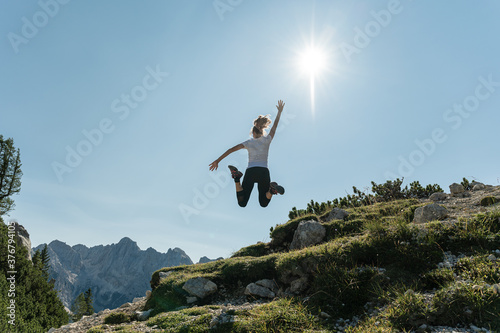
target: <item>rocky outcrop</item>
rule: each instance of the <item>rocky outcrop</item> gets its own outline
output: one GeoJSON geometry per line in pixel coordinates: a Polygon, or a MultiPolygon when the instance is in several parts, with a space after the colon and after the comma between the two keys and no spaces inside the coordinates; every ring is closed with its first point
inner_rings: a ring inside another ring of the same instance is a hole
{"type": "MultiPolygon", "coordinates": [[[[60,241],[52,241],[47,247],[50,259],[49,277],[55,280],[55,289],[59,291],[59,296],[65,306],[69,308],[77,295],[91,287],[94,297],[94,309],[98,311],[108,308],[115,308],[140,296],[144,295],[146,291],[150,289],[149,281],[153,272],[161,268],[187,264],[192,264],[191,259],[179,248],[169,249],[167,253],[160,253],[153,249],[141,250],[136,243],[129,238],[125,237],[116,244],[105,246],[101,245],[89,248],[83,245],[70,246],[60,241]]],[[[42,244],[35,249],[41,250],[46,244],[42,244]]]]}
{"type": "Polygon", "coordinates": [[[454,183],[449,186],[451,195],[454,197],[464,197],[466,194],[463,185],[456,183],[454,183]]]}
{"type": "Polygon", "coordinates": [[[424,223],[436,220],[441,220],[447,217],[448,213],[447,209],[437,204],[430,204],[423,207],[418,207],[415,211],[413,223],[424,223]]]}
{"type": "Polygon", "coordinates": [[[448,195],[446,193],[442,192],[435,192],[437,193],[433,193],[429,198],[431,201],[436,202],[441,201],[445,201],[447,199],[448,195]]]}
{"type": "Polygon", "coordinates": [[[186,291],[191,295],[202,299],[210,295],[215,293],[217,290],[217,285],[211,281],[205,278],[200,277],[190,279],[186,282],[182,288],[186,291]]]}
{"type": "Polygon", "coordinates": [[[320,243],[324,238],[326,234],[326,229],[319,222],[312,220],[307,221],[301,221],[294,234],[292,242],[290,246],[290,250],[300,249],[314,245],[320,243]]]}
{"type": "Polygon", "coordinates": [[[247,284],[245,291],[245,295],[254,296],[264,298],[275,298],[278,287],[274,281],[268,279],[264,279],[258,281],[254,283],[247,284]]]}
{"type": "Polygon", "coordinates": [[[30,261],[31,259],[31,243],[29,234],[25,228],[23,226],[16,222],[13,223],[15,229],[16,237],[16,241],[19,246],[22,246],[27,249],[27,257],[30,261]]]}
{"type": "Polygon", "coordinates": [[[349,214],[348,212],[342,209],[336,207],[332,209],[328,216],[328,220],[344,220],[349,214]]]}

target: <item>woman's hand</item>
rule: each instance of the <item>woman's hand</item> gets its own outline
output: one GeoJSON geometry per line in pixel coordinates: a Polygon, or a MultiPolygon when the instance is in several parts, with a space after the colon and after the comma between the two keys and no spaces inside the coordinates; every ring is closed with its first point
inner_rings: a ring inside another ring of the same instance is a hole
{"type": "Polygon", "coordinates": [[[218,169],[218,162],[217,160],[215,161],[210,164],[209,165],[210,171],[213,171],[218,169]]]}
{"type": "Polygon", "coordinates": [[[284,103],[282,100],[279,100],[278,103],[278,105],[276,106],[278,110],[278,112],[282,112],[285,104],[284,103]]]}

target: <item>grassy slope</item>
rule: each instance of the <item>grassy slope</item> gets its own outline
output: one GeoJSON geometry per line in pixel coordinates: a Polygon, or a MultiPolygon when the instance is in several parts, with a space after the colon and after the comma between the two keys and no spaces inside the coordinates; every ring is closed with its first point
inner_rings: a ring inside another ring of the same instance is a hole
{"type": "Polygon", "coordinates": [[[247,284],[262,279],[275,279],[286,297],[247,311],[229,314],[237,321],[216,326],[214,331],[229,332],[272,331],[276,332],[335,331],[340,318],[360,318],[355,327],[345,328],[351,332],[396,332],[415,329],[424,323],[434,325],[476,325],[500,331],[500,298],[493,285],[500,283],[500,260],[493,261],[487,258],[492,251],[500,248],[500,211],[474,216],[454,224],[435,222],[419,225],[411,224],[415,209],[423,204],[416,200],[402,200],[349,209],[350,214],[346,221],[326,221],[326,216],[311,215],[290,221],[273,229],[271,243],[261,243],[241,249],[230,258],[210,263],[162,269],[154,273],[151,282],[153,290],[148,306],[154,309],[156,315],[148,322],[170,332],[203,332],[208,330],[213,315],[209,313],[211,302],[218,298],[241,294],[247,284]],[[323,223],[327,230],[326,243],[296,251],[287,250],[299,222],[305,219],[314,219],[323,223]],[[203,304],[182,311],[172,311],[186,304],[186,294],[181,288],[188,279],[199,276],[205,277],[216,283],[221,291],[203,304]],[[454,267],[437,268],[446,251],[465,255],[454,267]],[[306,288],[299,293],[289,293],[290,283],[300,278],[307,279],[306,288]],[[169,276],[160,280],[159,272],[171,272],[169,276]],[[329,315],[318,316],[322,312],[329,315]]]}

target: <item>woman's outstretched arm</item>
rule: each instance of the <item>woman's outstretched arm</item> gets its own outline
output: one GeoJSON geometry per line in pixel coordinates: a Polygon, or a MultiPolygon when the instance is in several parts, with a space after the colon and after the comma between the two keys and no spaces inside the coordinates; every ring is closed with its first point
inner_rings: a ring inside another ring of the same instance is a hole
{"type": "Polygon", "coordinates": [[[284,103],[282,100],[279,100],[277,105],[278,113],[276,117],[273,125],[269,133],[269,134],[273,139],[275,135],[275,134],[280,118],[282,112],[285,104],[284,103]]]}
{"type": "Polygon", "coordinates": [[[217,159],[209,165],[210,171],[212,171],[217,170],[218,166],[218,163],[230,154],[234,152],[244,148],[243,144],[239,144],[229,149],[217,159]]]}

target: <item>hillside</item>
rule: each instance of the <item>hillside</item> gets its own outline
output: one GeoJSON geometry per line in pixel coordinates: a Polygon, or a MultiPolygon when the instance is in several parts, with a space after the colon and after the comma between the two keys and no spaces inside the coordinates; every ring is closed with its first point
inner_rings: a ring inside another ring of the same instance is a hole
{"type": "MultiPolygon", "coordinates": [[[[358,193],[358,198],[369,198],[362,204],[355,203],[350,207],[331,207],[336,202],[317,205],[322,208],[291,212],[295,218],[272,229],[270,243],[259,243],[241,249],[230,258],[209,263],[160,269],[153,274],[151,280],[152,293],[142,299],[114,310],[107,310],[54,332],[199,332],[456,332],[500,331],[500,187],[467,182],[450,186],[450,194],[421,192],[421,199],[410,190],[403,199],[382,201],[382,195],[368,196],[358,193]]],[[[389,191],[395,199],[400,192],[389,191]]],[[[360,202],[352,198],[344,202],[360,202]]]]}
{"type": "MultiPolygon", "coordinates": [[[[72,247],[63,242],[56,240],[47,245],[49,257],[49,278],[55,280],[55,289],[59,291],[59,296],[65,306],[70,309],[75,298],[81,293],[91,287],[94,297],[93,308],[97,311],[109,308],[115,308],[126,302],[131,301],[136,297],[142,296],[150,289],[149,278],[154,271],[162,267],[167,267],[192,264],[191,260],[184,251],[178,248],[170,249],[165,253],[161,253],[151,248],[141,251],[136,242],[125,236],[116,244],[95,246],[90,248],[80,244],[72,247]]],[[[43,244],[33,250],[41,250],[46,246],[43,244]]]]}

